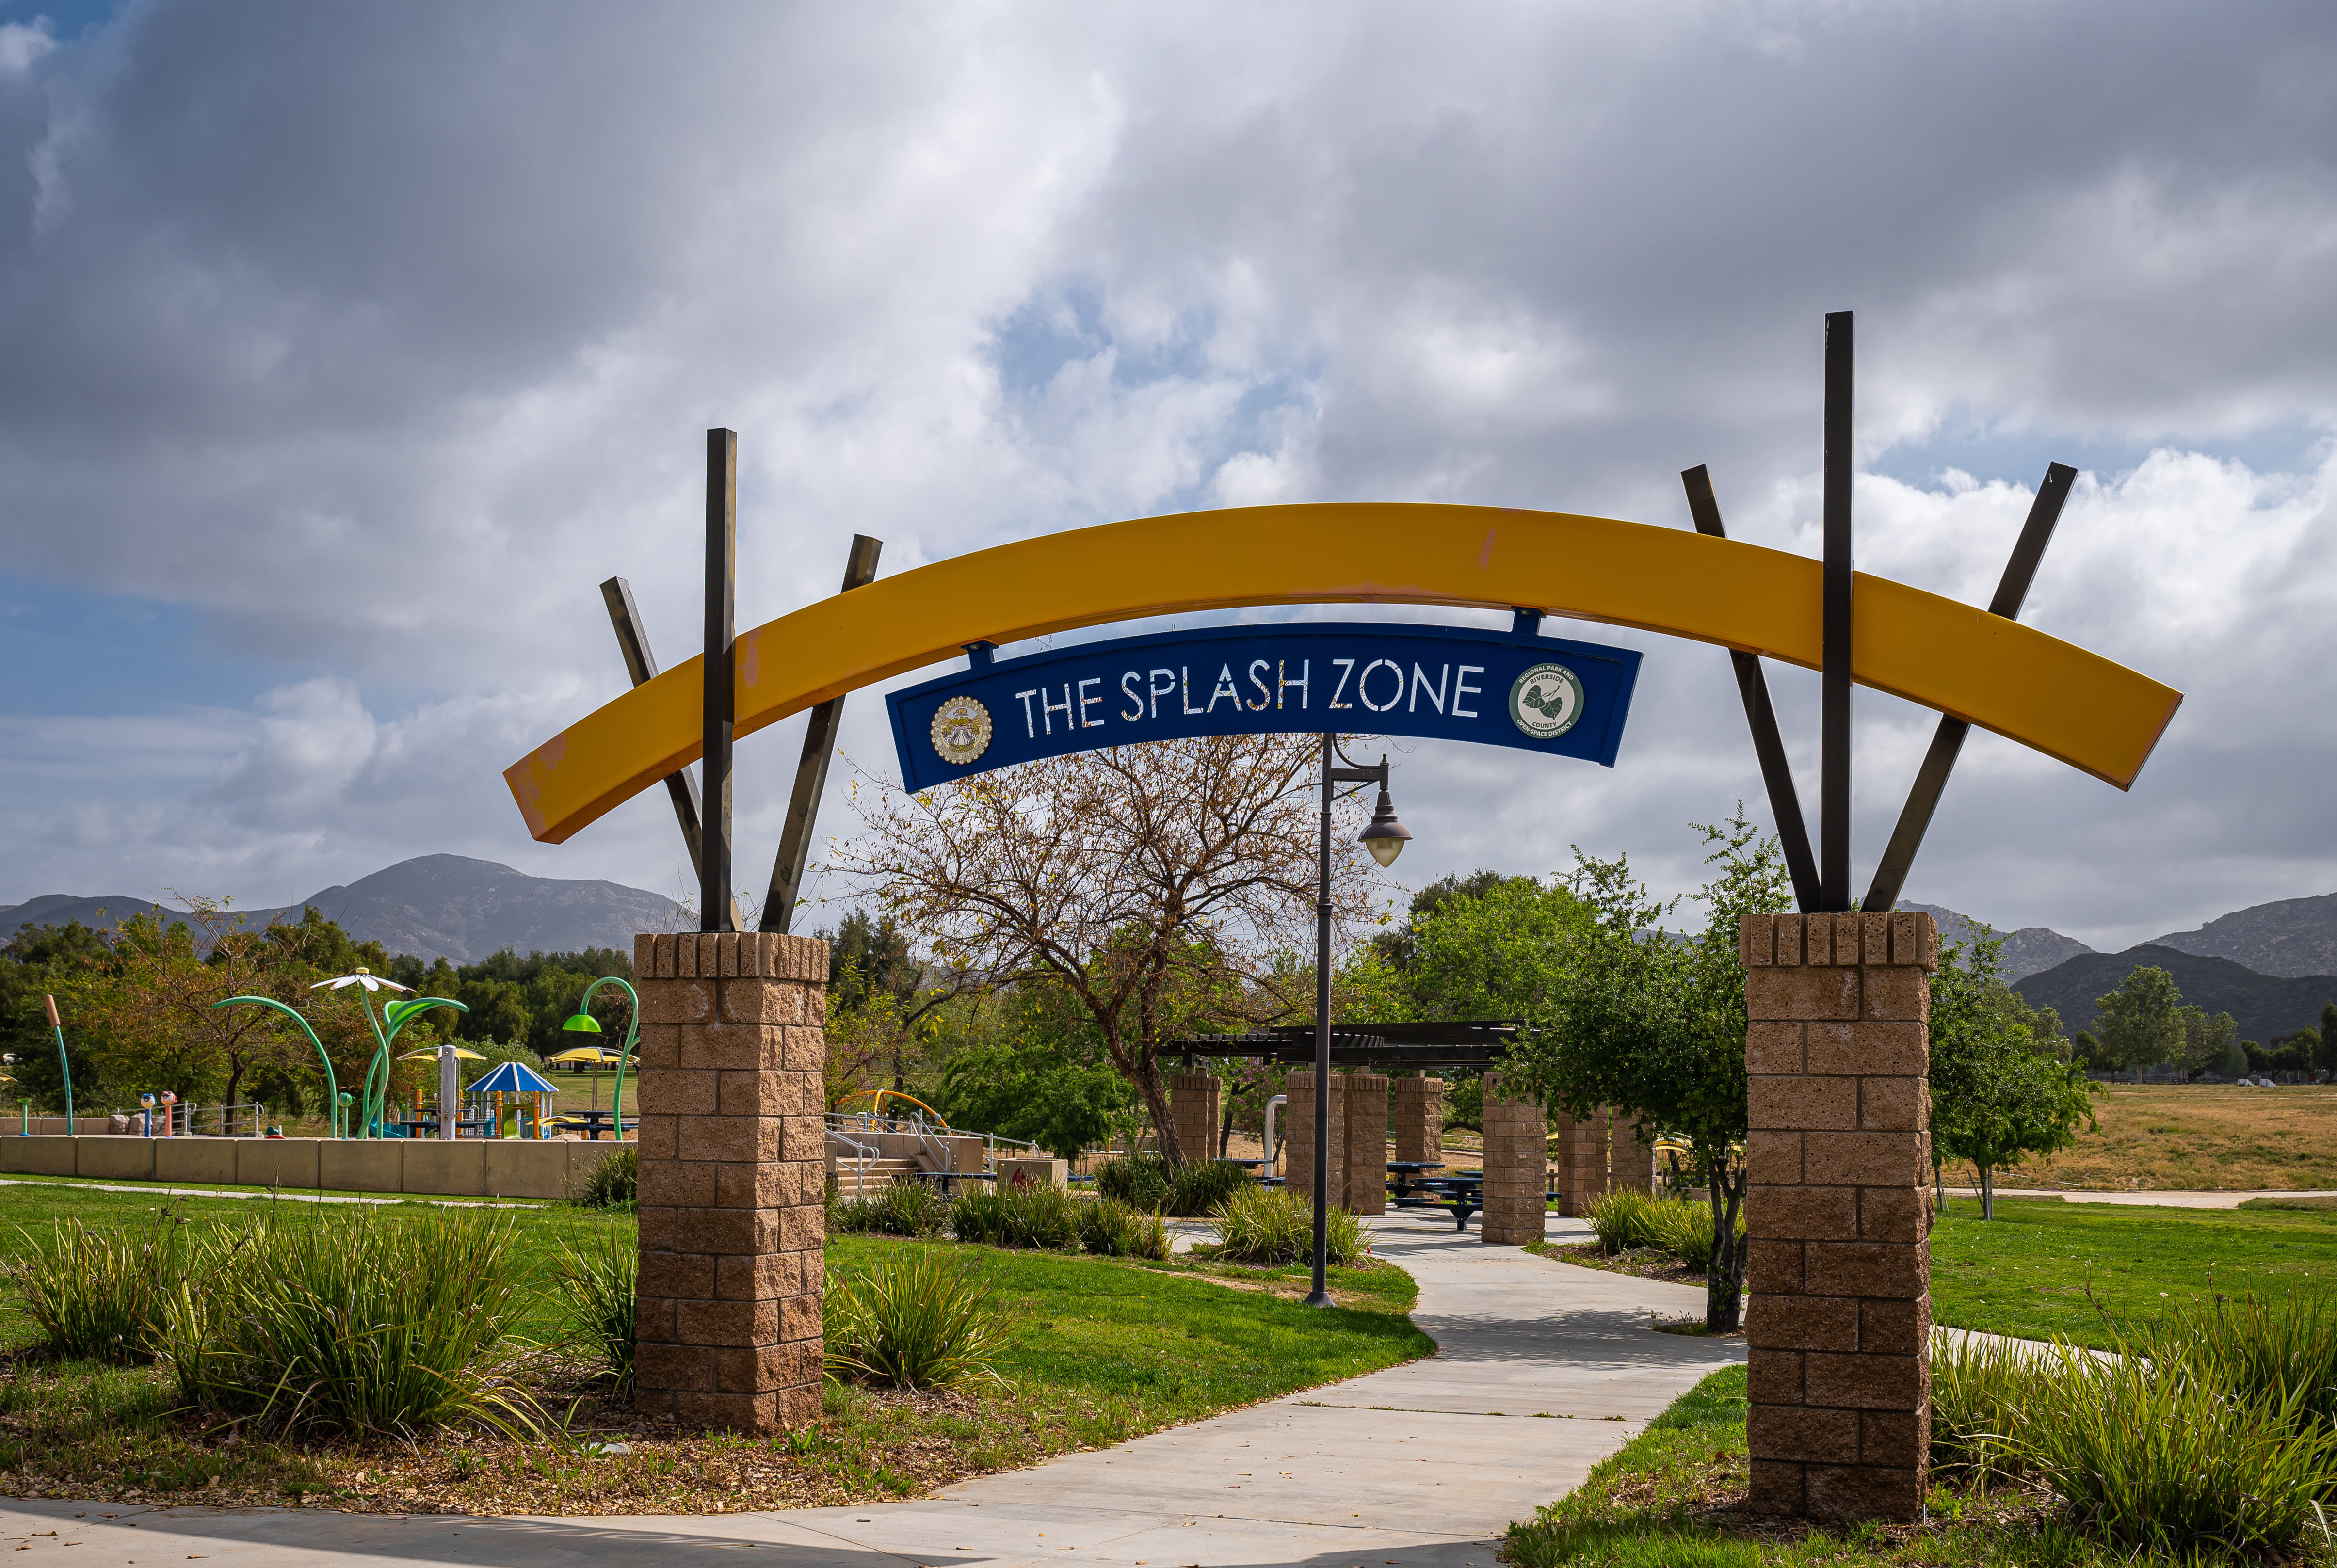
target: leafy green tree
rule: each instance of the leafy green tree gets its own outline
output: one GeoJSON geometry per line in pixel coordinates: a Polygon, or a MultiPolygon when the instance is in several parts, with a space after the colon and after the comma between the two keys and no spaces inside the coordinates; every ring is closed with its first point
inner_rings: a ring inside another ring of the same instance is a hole
{"type": "Polygon", "coordinates": [[[2235,1019],[2227,1012],[2209,1017],[2203,1009],[2186,1004],[2177,1010],[2184,1032],[2184,1043],[2179,1058],[2185,1074],[2195,1074],[2223,1064],[2238,1037],[2235,1019]]]}
{"type": "Polygon", "coordinates": [[[2324,1002],[2320,1017],[2320,1048],[2313,1065],[2320,1070],[2337,1073],[2337,1000],[2324,1002]]]}
{"type": "Polygon", "coordinates": [[[1513,876],[1491,882],[1475,894],[1455,893],[1414,914],[1410,987],[1418,1016],[1452,1019],[1492,1019],[1547,1016],[1564,988],[1564,969],[1598,919],[1593,909],[1567,886],[1513,876]]]}
{"type": "Polygon", "coordinates": [[[2107,1059],[2123,1071],[2176,1060],[2183,1048],[2184,1030],[2179,1010],[2183,1005],[2179,989],[2168,970],[2152,966],[2137,966],[2117,990],[2097,998],[2094,1031],[2107,1059]]]}
{"type": "Polygon", "coordinates": [[[1726,823],[1700,826],[1716,872],[1698,895],[1709,912],[1702,932],[1673,940],[1658,929],[1675,903],[1656,901],[1621,858],[1604,862],[1577,853],[1579,869],[1573,891],[1592,915],[1560,965],[1554,1005],[1536,1021],[1545,1024],[1509,1057],[1502,1076],[1578,1117],[1605,1105],[1637,1112],[1686,1143],[1710,1196],[1714,1242],[1707,1287],[1706,1325],[1714,1332],[1732,1332],[1741,1324],[1745,1253],[1736,1232],[1746,1183],[1743,1152],[1747,1125],[1745,972],[1737,957],[1740,916],[1790,908],[1790,881],[1776,846],[1745,818],[1741,804],[1726,823]]]}
{"type": "Polygon", "coordinates": [[[1950,948],[1932,978],[1930,1029],[1931,1128],[1935,1157],[1969,1161],[1978,1174],[1984,1219],[1993,1220],[1994,1173],[2028,1154],[2050,1154],[2074,1143],[2079,1123],[2091,1124],[2090,1087],[2081,1069],[2060,1058],[2040,1031],[2039,1015],[2002,981],[1998,970],[2000,938],[1950,948]]]}
{"type": "Polygon", "coordinates": [[[1143,1099],[1110,1061],[1098,1032],[1072,998],[1044,981],[1019,985],[1003,1000],[1005,1027],[996,1039],[966,1046],[953,1054],[943,1068],[935,1108],[953,1125],[1034,1143],[1065,1160],[1145,1125],[1143,1099]]]}
{"type": "Polygon", "coordinates": [[[2216,1067],[2222,1076],[2234,1081],[2247,1075],[2249,1066],[2247,1042],[2242,1042],[2234,1038],[2228,1044],[2216,1067]]]}

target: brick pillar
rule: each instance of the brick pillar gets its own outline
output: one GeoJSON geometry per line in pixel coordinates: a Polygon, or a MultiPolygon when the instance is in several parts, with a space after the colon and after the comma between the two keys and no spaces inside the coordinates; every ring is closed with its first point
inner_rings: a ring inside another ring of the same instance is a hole
{"type": "Polygon", "coordinates": [[[1396,1161],[1423,1163],[1441,1161],[1444,1082],[1437,1077],[1416,1076],[1394,1079],[1392,1125],[1396,1161]]]}
{"type": "Polygon", "coordinates": [[[1537,1101],[1512,1099],[1500,1094],[1500,1075],[1490,1073],[1485,1076],[1483,1098],[1484,1198],[1480,1240],[1485,1243],[1517,1245],[1543,1240],[1546,1232],[1545,1187],[1548,1167],[1548,1121],[1542,1105],[1537,1101]]]}
{"type": "MultiPolygon", "coordinates": [[[[1313,1189],[1314,1105],[1314,1073],[1309,1070],[1291,1072],[1286,1076],[1286,1178],[1289,1190],[1311,1198],[1313,1189]]],[[[1332,1208],[1341,1206],[1345,1195],[1345,1090],[1348,1076],[1334,1071],[1330,1076],[1327,1192],[1332,1208]]]]}
{"type": "Polygon", "coordinates": [[[1386,1213],[1387,1144],[1390,1124],[1389,1103],[1390,1080],[1382,1075],[1358,1073],[1347,1076],[1345,1092],[1345,1208],[1358,1215],[1375,1215],[1386,1213]]]}
{"type": "Polygon", "coordinates": [[[638,1056],[640,1251],[635,1406],[686,1426],[767,1433],[816,1420],[821,1413],[825,1138],[821,1117],[826,942],[762,932],[639,936],[633,963],[642,1011],[638,1056]]]}
{"type": "Polygon", "coordinates": [[[1739,950],[1747,969],[1749,1337],[1751,1510],[1827,1518],[1916,1519],[1925,1498],[1929,1423],[1928,975],[1937,963],[1937,927],[1929,914],[1894,913],[1745,916],[1739,950]]]}
{"type": "Polygon", "coordinates": [[[1557,1183],[1562,1193],[1561,1213],[1568,1217],[1581,1217],[1589,1203],[1608,1189],[1609,1112],[1601,1106],[1579,1122],[1561,1114],[1554,1119],[1559,1143],[1557,1183]]]}
{"type": "Polygon", "coordinates": [[[1614,1113],[1610,1129],[1609,1186],[1615,1189],[1627,1189],[1651,1194],[1656,1191],[1655,1126],[1638,1115],[1618,1111],[1614,1113]]]}
{"type": "Polygon", "coordinates": [[[1220,1082],[1215,1076],[1205,1074],[1175,1074],[1167,1077],[1171,1116],[1181,1148],[1188,1162],[1201,1163],[1217,1158],[1220,1082]]]}

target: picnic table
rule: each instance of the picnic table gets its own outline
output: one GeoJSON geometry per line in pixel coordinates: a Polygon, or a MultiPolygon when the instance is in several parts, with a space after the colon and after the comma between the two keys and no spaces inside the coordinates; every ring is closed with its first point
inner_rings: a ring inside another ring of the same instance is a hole
{"type": "Polygon", "coordinates": [[[1399,1208],[1444,1207],[1455,1214],[1455,1231],[1464,1230],[1469,1219],[1482,1208],[1483,1178],[1481,1172],[1441,1177],[1423,1177],[1412,1180],[1393,1201],[1399,1208]]]}
{"type": "Polygon", "coordinates": [[[621,1127],[612,1125],[614,1112],[603,1110],[586,1110],[564,1113],[554,1120],[582,1125],[583,1135],[588,1141],[600,1141],[605,1131],[618,1141],[621,1141],[623,1131],[637,1127],[637,1121],[628,1117],[621,1127]]]}

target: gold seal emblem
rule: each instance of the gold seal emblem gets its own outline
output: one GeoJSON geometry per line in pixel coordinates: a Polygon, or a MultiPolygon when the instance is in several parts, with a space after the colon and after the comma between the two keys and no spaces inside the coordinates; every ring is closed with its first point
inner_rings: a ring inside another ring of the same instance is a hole
{"type": "Polygon", "coordinates": [[[936,753],[945,761],[963,766],[976,761],[986,750],[992,735],[992,718],[983,704],[971,696],[948,697],[940,705],[931,724],[931,737],[936,753]]]}

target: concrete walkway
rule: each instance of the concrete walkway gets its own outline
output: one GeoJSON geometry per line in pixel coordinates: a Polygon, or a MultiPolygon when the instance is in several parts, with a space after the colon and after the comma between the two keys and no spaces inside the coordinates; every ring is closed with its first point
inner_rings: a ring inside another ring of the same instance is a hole
{"type": "Polygon", "coordinates": [[[1413,1272],[1422,1288],[1413,1320],[1441,1342],[1435,1357],[1041,1466],[983,1477],[916,1502],[769,1514],[557,1519],[394,1518],[297,1510],[151,1509],[29,1501],[0,1506],[0,1549],[31,1548],[10,1565],[211,1563],[222,1568],[314,1568],[328,1562],[545,1567],[595,1562],[645,1568],[754,1559],[799,1568],[996,1568],[1043,1563],[1148,1568],[1269,1564],[1309,1568],[1493,1568],[1492,1545],[1505,1526],[1569,1489],[1706,1372],[1744,1359],[1743,1343],[1651,1333],[1648,1314],[1700,1311],[1702,1290],[1569,1267],[1453,1232],[1448,1217],[1431,1212],[1377,1222],[1381,1251],[1413,1272]]]}

